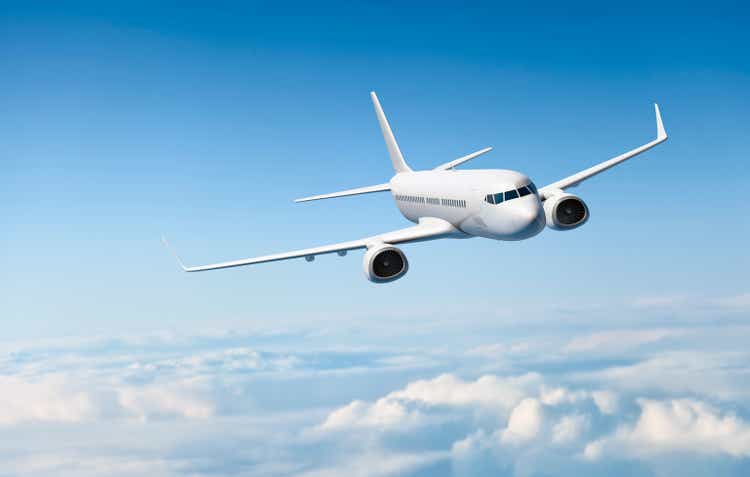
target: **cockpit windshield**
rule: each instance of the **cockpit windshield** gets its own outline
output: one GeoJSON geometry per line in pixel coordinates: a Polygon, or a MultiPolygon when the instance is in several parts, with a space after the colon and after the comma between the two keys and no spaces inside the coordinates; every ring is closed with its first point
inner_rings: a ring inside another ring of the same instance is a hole
{"type": "Polygon", "coordinates": [[[532,183],[528,184],[520,187],[519,188],[493,194],[489,194],[486,196],[485,201],[491,204],[498,204],[521,197],[532,194],[537,195],[537,187],[532,183]]]}

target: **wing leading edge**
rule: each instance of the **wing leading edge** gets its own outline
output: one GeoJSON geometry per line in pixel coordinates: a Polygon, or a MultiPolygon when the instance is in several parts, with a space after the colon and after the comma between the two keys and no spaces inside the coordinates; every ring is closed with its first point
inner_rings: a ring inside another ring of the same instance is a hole
{"type": "MultiPolygon", "coordinates": [[[[181,268],[187,272],[196,272],[236,267],[304,257],[311,261],[318,255],[328,254],[336,252],[342,254],[350,250],[363,249],[380,243],[391,244],[398,244],[431,240],[453,236],[460,237],[465,235],[446,221],[438,218],[427,217],[421,219],[417,225],[402,229],[363,239],[281,253],[206,265],[189,267],[184,264],[177,254],[173,252],[181,268]]],[[[165,238],[161,238],[165,245],[170,247],[165,238]]]]}
{"type": "Polygon", "coordinates": [[[603,162],[544,187],[539,190],[540,194],[543,200],[557,191],[576,186],[581,182],[621,163],[667,140],[668,137],[663,124],[659,109],[658,104],[654,104],[657,130],[657,135],[656,139],[641,146],[616,157],[603,162]]]}

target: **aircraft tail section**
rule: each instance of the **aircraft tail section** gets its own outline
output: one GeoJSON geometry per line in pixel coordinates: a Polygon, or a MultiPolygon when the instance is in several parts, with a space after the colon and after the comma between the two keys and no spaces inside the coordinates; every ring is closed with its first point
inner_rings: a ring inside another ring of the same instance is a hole
{"type": "Polygon", "coordinates": [[[375,92],[370,93],[375,110],[384,138],[395,173],[407,172],[411,172],[412,170],[406,163],[385,115],[375,92]]]}

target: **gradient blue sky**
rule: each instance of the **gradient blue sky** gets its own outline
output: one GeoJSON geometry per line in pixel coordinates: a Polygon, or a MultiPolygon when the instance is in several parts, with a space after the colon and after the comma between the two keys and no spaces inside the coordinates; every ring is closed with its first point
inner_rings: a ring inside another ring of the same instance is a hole
{"type": "MultiPolygon", "coordinates": [[[[130,376],[150,359],[150,372],[177,356],[221,363],[239,345],[259,350],[265,385],[242,384],[257,401],[246,410],[228,398],[195,411],[126,406],[125,416],[196,416],[254,416],[253,412],[309,411],[304,425],[315,426],[327,412],[356,398],[370,400],[446,371],[470,382],[483,370],[502,376],[527,372],[567,376],[556,381],[574,387],[594,377],[565,374],[601,368],[596,386],[615,389],[608,365],[658,362],[724,383],[746,379],[748,356],[720,354],[746,345],[749,304],[747,202],[750,94],[749,11],[744,2],[693,4],[653,2],[505,5],[501,3],[389,2],[296,3],[4,2],[0,6],[0,306],[3,342],[12,350],[0,367],[22,395],[65,395],[23,366],[85,384],[93,371],[106,391],[113,368],[128,370],[122,382],[169,379],[168,375],[130,376]],[[360,253],[201,274],[182,274],[158,239],[163,232],[191,265],[365,237],[407,225],[386,194],[294,205],[295,197],[384,182],[393,173],[367,94],[377,91],[409,164],[425,169],[489,145],[496,150],[463,167],[518,169],[541,186],[651,140],[655,133],[652,102],[659,102],[670,141],[577,189],[593,213],[586,227],[567,233],[548,231],[528,242],[443,241],[404,247],[412,266],[405,279],[380,287],[363,279],[360,253]],[[705,367],[680,361],[701,352],[717,371],[731,364],[739,375],[712,377],[705,367]],[[355,378],[321,378],[322,369],[367,370],[355,378]],[[307,405],[272,406],[300,392],[313,394],[307,405]],[[583,359],[582,349],[616,348],[583,359]],[[343,355],[317,355],[320,350],[347,349],[343,355]],[[520,348],[521,361],[503,361],[520,348]],[[47,348],[39,339],[63,340],[47,348]]],[[[710,392],[680,384],[665,390],[670,373],[656,366],[651,388],[630,387],[624,420],[648,399],[700,399],[748,418],[750,410],[740,404],[750,390],[730,390],[716,402],[710,392]]],[[[732,475],[747,469],[748,449],[743,460],[693,466],[732,475]]],[[[205,395],[221,396],[234,376],[223,367],[199,372],[222,384],[205,395]]],[[[456,443],[472,432],[479,449],[487,450],[481,432],[470,426],[444,439],[456,443]]],[[[604,451],[627,446],[597,427],[604,451]]],[[[72,427],[61,430],[82,438],[81,450],[98,434],[72,427]]],[[[283,454],[304,462],[308,442],[283,454]]],[[[83,414],[85,422],[112,418],[106,412],[83,414]]],[[[164,455],[183,455],[165,443],[164,455]]],[[[399,439],[391,448],[414,449],[399,439]]],[[[661,462],[661,476],[675,468],[661,462]]]]}
{"type": "Polygon", "coordinates": [[[0,194],[3,312],[7,336],[215,323],[227,319],[251,322],[273,315],[287,319],[303,314],[387,313],[396,308],[440,314],[499,307],[615,300],[641,294],[734,294],[746,288],[748,222],[743,199],[747,181],[748,111],[747,11],[737,8],[658,4],[542,6],[529,7],[483,4],[465,7],[442,3],[270,4],[178,5],[73,3],[54,4],[2,5],[0,156],[6,176],[0,194]],[[303,205],[291,203],[296,196],[382,182],[392,174],[367,94],[378,90],[407,159],[416,168],[426,168],[490,144],[496,150],[470,164],[474,168],[518,168],[542,185],[647,141],[654,135],[652,101],[660,102],[671,142],[579,189],[594,216],[586,228],[570,233],[546,233],[526,243],[444,242],[406,247],[413,266],[406,280],[378,288],[362,280],[358,253],[341,259],[326,256],[312,265],[299,261],[192,276],[179,275],[157,240],[165,232],[189,263],[235,258],[365,236],[405,225],[386,194],[303,205]]]}

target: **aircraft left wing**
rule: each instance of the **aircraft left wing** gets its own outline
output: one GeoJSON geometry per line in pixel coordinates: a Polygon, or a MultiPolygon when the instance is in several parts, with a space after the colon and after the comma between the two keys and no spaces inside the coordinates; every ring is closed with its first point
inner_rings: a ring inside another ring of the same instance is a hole
{"type": "Polygon", "coordinates": [[[625,161],[667,140],[668,137],[665,131],[659,109],[658,104],[654,104],[657,130],[657,136],[654,140],[621,155],[603,162],[544,187],[539,190],[540,197],[544,200],[554,194],[569,187],[573,187],[585,180],[625,161]]]}
{"type": "MultiPolygon", "coordinates": [[[[391,244],[396,244],[432,240],[451,236],[460,237],[465,235],[446,221],[438,218],[427,217],[421,219],[417,225],[402,229],[363,239],[275,254],[199,266],[186,266],[177,254],[173,252],[181,268],[187,272],[196,272],[258,264],[268,262],[305,257],[308,261],[312,261],[315,256],[337,252],[343,255],[350,250],[363,249],[380,243],[391,244]]],[[[164,244],[169,247],[168,241],[162,237],[164,244]]]]}

